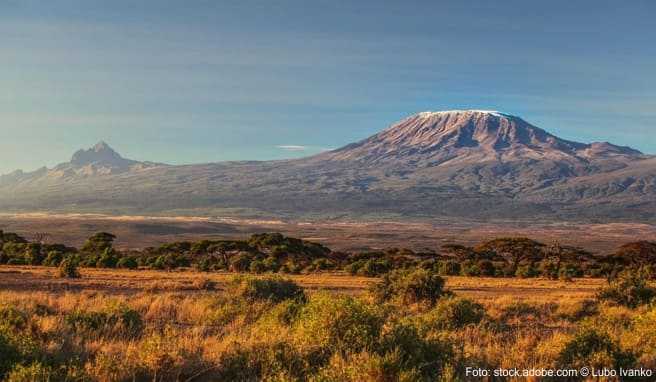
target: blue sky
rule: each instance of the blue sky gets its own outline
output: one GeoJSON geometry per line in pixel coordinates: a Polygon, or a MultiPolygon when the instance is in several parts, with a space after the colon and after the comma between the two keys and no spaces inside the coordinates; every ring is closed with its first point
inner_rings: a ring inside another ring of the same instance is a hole
{"type": "Polygon", "coordinates": [[[635,147],[656,154],[656,34],[654,2],[559,1],[541,2],[517,1],[166,1],[63,1],[0,0],[0,174],[19,168],[27,170],[68,160],[74,151],[103,139],[128,158],[175,163],[189,163],[247,159],[272,159],[308,155],[361,139],[407,115],[426,110],[457,109],[493,109],[515,114],[562,137],[582,141],[602,140],[635,147]]]}

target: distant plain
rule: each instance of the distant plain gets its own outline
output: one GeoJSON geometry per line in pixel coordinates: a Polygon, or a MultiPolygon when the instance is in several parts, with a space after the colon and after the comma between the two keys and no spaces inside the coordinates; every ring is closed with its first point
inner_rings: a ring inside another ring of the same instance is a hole
{"type": "Polygon", "coordinates": [[[234,218],[119,216],[98,215],[33,213],[29,214],[0,214],[0,230],[15,232],[33,239],[37,233],[48,233],[46,240],[80,247],[87,237],[98,231],[108,231],[118,236],[116,246],[121,249],[142,248],[179,240],[245,238],[254,233],[277,232],[321,243],[335,250],[371,250],[395,247],[404,247],[419,251],[426,250],[438,251],[441,246],[448,243],[470,245],[496,237],[515,236],[525,236],[549,244],[556,242],[578,246],[599,254],[609,254],[621,244],[637,240],[654,240],[656,236],[656,225],[643,223],[630,223],[552,222],[525,220],[474,221],[461,219],[397,221],[389,219],[383,220],[347,220],[343,219],[309,220],[250,219],[234,218]]]}

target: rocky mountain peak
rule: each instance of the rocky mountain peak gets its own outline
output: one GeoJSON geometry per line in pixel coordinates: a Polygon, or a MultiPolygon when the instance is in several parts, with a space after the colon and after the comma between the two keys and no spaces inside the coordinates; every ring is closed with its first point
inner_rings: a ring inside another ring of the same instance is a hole
{"type": "Polygon", "coordinates": [[[96,165],[112,167],[123,167],[134,163],[135,162],[124,158],[103,141],[101,141],[92,147],[86,150],[82,149],[75,152],[71,159],[70,163],[77,166],[96,165]]]}
{"type": "Polygon", "coordinates": [[[434,165],[447,161],[470,161],[474,162],[489,161],[505,162],[528,159],[535,160],[561,160],[574,161],[587,160],[590,155],[640,155],[636,150],[626,150],[613,145],[601,147],[565,140],[549,133],[514,115],[492,110],[451,110],[447,111],[428,111],[415,114],[396,123],[381,132],[366,139],[326,154],[322,157],[335,160],[361,160],[377,163],[387,161],[423,163],[434,165]]]}

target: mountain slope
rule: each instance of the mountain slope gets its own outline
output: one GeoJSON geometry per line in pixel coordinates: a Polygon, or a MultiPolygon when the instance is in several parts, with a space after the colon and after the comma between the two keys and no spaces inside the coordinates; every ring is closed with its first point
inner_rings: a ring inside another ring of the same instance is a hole
{"type": "Polygon", "coordinates": [[[455,216],[471,218],[542,217],[577,219],[590,217],[614,219],[627,218],[652,219],[656,210],[656,159],[629,148],[605,143],[587,144],[563,140],[517,117],[499,112],[467,110],[463,111],[426,112],[413,115],[368,138],[336,150],[297,160],[261,162],[230,162],[198,165],[170,166],[124,159],[103,142],[90,150],[77,151],[70,162],[31,173],[15,173],[0,177],[0,207],[15,210],[55,210],[145,213],[176,213],[180,211],[208,214],[237,209],[254,214],[293,216],[326,215],[336,216],[391,215],[404,217],[427,216],[455,216]]]}

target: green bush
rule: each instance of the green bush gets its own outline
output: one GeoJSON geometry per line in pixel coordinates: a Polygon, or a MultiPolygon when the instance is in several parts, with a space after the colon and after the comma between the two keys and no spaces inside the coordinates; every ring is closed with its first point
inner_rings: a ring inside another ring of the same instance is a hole
{"type": "Polygon", "coordinates": [[[561,265],[559,272],[559,279],[569,281],[576,277],[583,277],[583,272],[580,266],[576,264],[570,263],[566,263],[561,265]]]}
{"type": "Polygon", "coordinates": [[[461,271],[459,262],[452,260],[448,260],[446,261],[439,261],[437,264],[437,270],[440,275],[448,276],[452,276],[459,275],[461,271]]]}
{"type": "Polygon", "coordinates": [[[219,361],[220,365],[212,375],[212,380],[225,381],[296,381],[307,380],[307,375],[317,367],[311,363],[312,358],[307,359],[298,350],[288,343],[282,342],[274,342],[272,343],[257,343],[247,346],[237,346],[230,351],[222,355],[219,361]]]}
{"type": "Polygon", "coordinates": [[[445,280],[434,272],[422,269],[415,269],[413,270],[398,270],[391,272],[384,276],[382,280],[371,287],[371,291],[374,297],[377,302],[383,302],[393,300],[402,303],[428,303],[432,305],[445,293],[443,289],[445,280]]]}
{"type": "Polygon", "coordinates": [[[295,338],[298,342],[311,346],[318,347],[330,353],[339,352],[343,354],[373,349],[379,338],[383,322],[382,316],[372,306],[352,297],[331,295],[326,293],[322,293],[313,296],[305,307],[304,306],[295,325],[295,338]]]}
{"type": "Polygon", "coordinates": [[[263,262],[260,260],[255,260],[250,263],[249,270],[254,273],[262,273],[266,271],[267,269],[263,262]]]}
{"type": "Polygon", "coordinates": [[[50,251],[45,259],[42,264],[46,266],[58,267],[63,259],[65,257],[64,256],[61,252],[57,251],[50,251]]]}
{"type": "Polygon", "coordinates": [[[229,267],[231,271],[236,272],[244,272],[249,270],[250,264],[252,260],[252,256],[250,254],[242,252],[230,258],[229,263],[230,261],[229,267]]]}
{"type": "Polygon", "coordinates": [[[447,329],[456,329],[481,322],[485,315],[485,310],[482,305],[468,299],[457,297],[440,299],[434,308],[428,312],[421,316],[421,320],[427,327],[444,330],[447,329]]]}
{"type": "Polygon", "coordinates": [[[656,289],[648,285],[648,276],[642,269],[630,269],[620,273],[617,279],[611,281],[609,286],[601,290],[597,295],[598,299],[612,302],[629,307],[634,308],[640,305],[648,304],[656,298],[656,289]]]}
{"type": "Polygon", "coordinates": [[[387,259],[375,259],[360,259],[353,262],[346,266],[346,271],[353,275],[357,275],[371,277],[375,277],[380,276],[389,272],[391,268],[391,262],[387,259]]]}
{"type": "Polygon", "coordinates": [[[527,265],[522,265],[518,267],[515,273],[515,276],[522,278],[530,278],[537,277],[540,275],[540,271],[532,264],[525,264],[527,265]]]}
{"type": "Polygon", "coordinates": [[[69,257],[61,261],[59,268],[59,276],[63,278],[79,278],[80,274],[78,270],[77,261],[69,257]]]}
{"type": "Polygon", "coordinates": [[[21,330],[26,328],[28,320],[28,315],[24,312],[20,310],[15,307],[8,305],[0,305],[0,326],[12,328],[17,330],[21,330]]]}
{"type": "Polygon", "coordinates": [[[125,257],[121,257],[117,262],[116,265],[118,268],[131,269],[133,270],[138,268],[138,264],[137,260],[133,257],[123,256],[125,257]]]}
{"type": "Polygon", "coordinates": [[[249,301],[262,300],[267,300],[273,302],[278,302],[289,299],[301,300],[305,300],[305,294],[302,288],[292,281],[277,277],[258,278],[252,277],[234,277],[227,288],[235,295],[249,301]]]}
{"type": "Polygon", "coordinates": [[[37,345],[32,338],[20,333],[13,328],[4,325],[0,325],[0,379],[4,380],[6,374],[19,364],[29,362],[36,358],[38,354],[38,349],[37,345]]]}
{"type": "Polygon", "coordinates": [[[18,365],[7,375],[6,382],[48,382],[57,380],[55,374],[52,369],[39,362],[35,362],[27,366],[18,365]]]}
{"type": "Polygon", "coordinates": [[[460,269],[461,269],[461,275],[466,276],[473,277],[482,275],[481,274],[481,270],[478,265],[474,262],[470,260],[465,260],[467,261],[462,262],[460,269]]]}
{"type": "Polygon", "coordinates": [[[582,367],[594,368],[598,370],[605,368],[609,368],[617,370],[620,368],[629,368],[633,366],[635,362],[635,357],[631,353],[622,351],[619,345],[611,339],[609,335],[589,327],[583,327],[564,347],[558,355],[557,363],[559,368],[573,368],[578,369],[582,367]]]}
{"type": "Polygon", "coordinates": [[[4,377],[21,359],[17,346],[13,343],[12,338],[8,335],[7,331],[0,328],[0,379],[4,377]]]}
{"type": "Polygon", "coordinates": [[[383,334],[377,353],[394,361],[386,369],[395,371],[396,374],[413,374],[421,377],[425,380],[435,381],[441,373],[443,367],[454,355],[453,346],[450,342],[432,337],[420,332],[415,326],[404,323],[397,323],[383,334]]]}
{"type": "Polygon", "coordinates": [[[559,267],[557,263],[553,261],[549,260],[545,260],[540,262],[539,267],[540,274],[544,277],[549,278],[554,280],[559,278],[559,267]]]}
{"type": "Polygon", "coordinates": [[[198,261],[195,265],[196,270],[200,272],[209,272],[212,268],[212,261],[208,258],[207,257],[198,261]]]}
{"type": "Polygon", "coordinates": [[[280,265],[275,257],[271,256],[265,258],[262,262],[266,270],[273,272],[278,272],[280,269],[280,265]]]}
{"type": "Polygon", "coordinates": [[[116,334],[131,337],[135,337],[140,335],[144,326],[140,314],[136,311],[124,305],[113,305],[101,311],[91,311],[75,310],[67,314],[64,319],[67,325],[77,331],[96,332],[103,335],[109,335],[116,334]]]}

